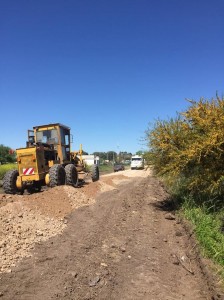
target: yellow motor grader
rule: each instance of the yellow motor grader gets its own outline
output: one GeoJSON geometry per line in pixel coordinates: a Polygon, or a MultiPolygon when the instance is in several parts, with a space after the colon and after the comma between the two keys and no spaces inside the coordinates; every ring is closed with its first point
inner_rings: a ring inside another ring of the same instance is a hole
{"type": "MultiPolygon", "coordinates": [[[[3,190],[8,194],[23,193],[26,188],[30,193],[35,190],[38,191],[45,185],[52,187],[67,184],[75,187],[78,186],[79,181],[81,181],[87,173],[86,167],[82,157],[82,146],[78,152],[71,152],[71,139],[70,128],[59,123],[44,125],[33,127],[33,130],[28,130],[28,140],[25,148],[16,149],[18,171],[17,169],[11,170],[6,173],[3,179],[3,190]]],[[[95,163],[92,167],[90,174],[93,182],[99,180],[99,168],[95,163]]]]}

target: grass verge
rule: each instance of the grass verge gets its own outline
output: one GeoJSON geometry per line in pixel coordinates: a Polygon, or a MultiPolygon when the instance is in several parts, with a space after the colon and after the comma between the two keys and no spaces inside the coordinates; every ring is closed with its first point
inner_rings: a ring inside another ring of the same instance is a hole
{"type": "Polygon", "coordinates": [[[185,198],[180,207],[180,212],[193,226],[194,233],[197,240],[203,257],[211,259],[215,266],[217,274],[221,277],[222,284],[224,288],[224,208],[217,211],[213,208],[209,207],[205,204],[198,205],[194,200],[189,197],[185,198]]]}
{"type": "Polygon", "coordinates": [[[204,196],[203,198],[199,195],[195,197],[190,196],[186,188],[188,184],[187,180],[184,178],[179,178],[173,185],[169,184],[169,176],[161,178],[165,185],[167,187],[172,198],[175,199],[176,208],[179,214],[189,221],[192,224],[195,236],[201,251],[202,256],[209,259],[214,263],[217,274],[219,274],[221,279],[223,288],[224,288],[224,204],[223,200],[213,199],[212,200],[204,196]]]}
{"type": "Polygon", "coordinates": [[[0,165],[0,180],[2,180],[4,176],[7,171],[13,169],[17,169],[17,165],[13,163],[12,164],[8,164],[0,165]]]}
{"type": "Polygon", "coordinates": [[[207,205],[198,206],[191,200],[188,199],[183,202],[181,210],[188,221],[189,220],[193,225],[195,234],[201,248],[202,256],[212,259],[213,262],[219,266],[219,273],[224,281],[224,208],[217,212],[211,211],[205,206],[207,205]]]}
{"type": "Polygon", "coordinates": [[[100,165],[99,168],[100,173],[112,173],[113,171],[113,166],[111,165],[100,165]]]}

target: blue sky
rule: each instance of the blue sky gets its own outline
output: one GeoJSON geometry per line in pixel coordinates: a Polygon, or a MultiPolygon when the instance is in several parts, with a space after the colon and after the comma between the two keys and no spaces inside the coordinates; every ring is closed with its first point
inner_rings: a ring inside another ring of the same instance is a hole
{"type": "Polygon", "coordinates": [[[0,0],[0,143],[15,148],[25,146],[27,130],[37,125],[60,122],[71,127],[74,138],[73,150],[78,149],[81,142],[85,151],[91,153],[95,151],[126,151],[134,153],[139,150],[147,149],[141,141],[149,124],[153,124],[156,119],[166,119],[187,108],[188,104],[186,98],[197,100],[201,97],[210,98],[215,96],[216,92],[223,96],[224,64],[224,0],[81,0],[0,0]]]}

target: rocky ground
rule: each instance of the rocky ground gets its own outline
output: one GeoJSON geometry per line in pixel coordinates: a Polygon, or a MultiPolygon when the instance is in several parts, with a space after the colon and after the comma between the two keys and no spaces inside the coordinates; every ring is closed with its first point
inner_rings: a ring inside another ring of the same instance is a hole
{"type": "Polygon", "coordinates": [[[85,184],[79,188],[64,186],[58,187],[29,195],[0,195],[0,298],[5,299],[155,299],[224,299],[203,260],[198,256],[195,244],[181,221],[175,216],[167,202],[169,196],[163,188],[159,181],[153,177],[150,170],[128,170],[102,176],[99,181],[93,183],[87,180],[85,184]]]}

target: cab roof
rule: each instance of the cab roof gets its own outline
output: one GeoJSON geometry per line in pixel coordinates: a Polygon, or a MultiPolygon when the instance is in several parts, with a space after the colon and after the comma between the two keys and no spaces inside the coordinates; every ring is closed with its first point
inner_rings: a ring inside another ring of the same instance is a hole
{"type": "Polygon", "coordinates": [[[67,126],[60,123],[50,123],[50,124],[35,126],[34,125],[33,129],[44,128],[58,126],[68,130],[70,130],[70,127],[67,126]]]}

